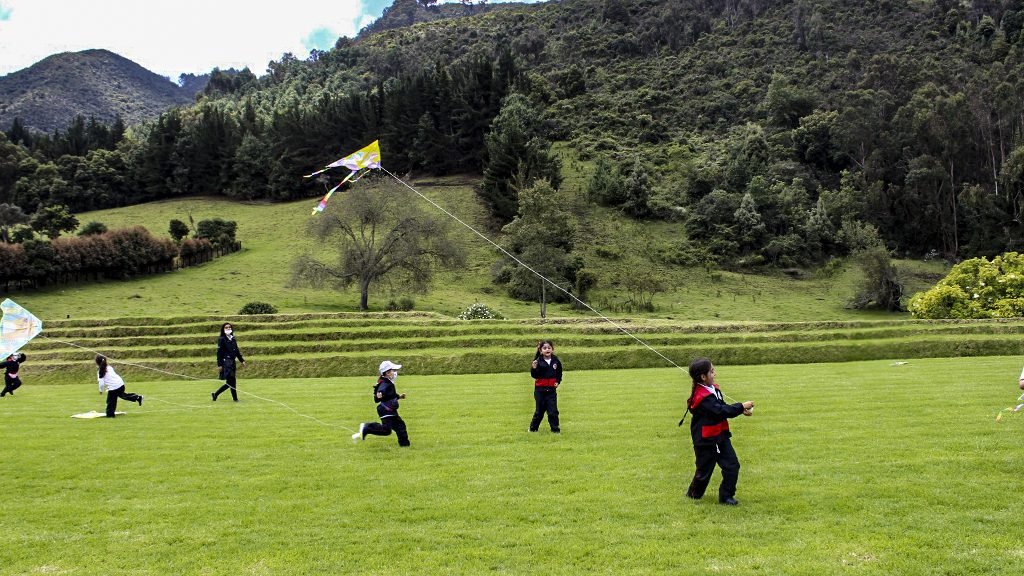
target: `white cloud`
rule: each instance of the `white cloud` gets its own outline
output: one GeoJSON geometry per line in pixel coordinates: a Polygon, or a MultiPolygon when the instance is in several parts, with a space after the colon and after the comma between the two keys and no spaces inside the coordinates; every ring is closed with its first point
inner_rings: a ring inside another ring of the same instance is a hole
{"type": "Polygon", "coordinates": [[[258,75],[265,73],[267,64],[289,51],[302,60],[309,54],[306,44],[313,40],[322,43],[327,35],[352,37],[365,19],[361,0],[290,0],[275,7],[263,3],[235,0],[179,0],[175,2],[144,0],[0,0],[0,12],[9,13],[6,20],[0,20],[0,75],[24,68],[52,54],[96,48],[106,49],[130,59],[150,70],[175,79],[182,73],[205,73],[213,68],[248,67],[258,75]]]}
{"type": "Polygon", "coordinates": [[[248,68],[257,75],[265,74],[268,63],[289,52],[300,59],[306,58],[311,48],[330,49],[338,36],[352,36],[378,17],[391,0],[291,0],[274,5],[244,0],[0,0],[0,76],[25,68],[52,54],[98,48],[111,51],[127,58],[154,72],[176,80],[181,73],[203,74],[214,68],[248,68]]]}

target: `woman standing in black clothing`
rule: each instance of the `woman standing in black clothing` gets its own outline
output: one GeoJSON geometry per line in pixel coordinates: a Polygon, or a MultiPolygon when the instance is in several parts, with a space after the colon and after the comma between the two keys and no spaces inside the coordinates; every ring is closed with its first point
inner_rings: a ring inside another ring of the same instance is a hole
{"type": "Polygon", "coordinates": [[[559,416],[557,405],[557,394],[556,390],[562,381],[563,368],[561,362],[553,352],[554,347],[552,341],[544,340],[538,345],[535,357],[531,365],[531,375],[535,380],[534,394],[535,404],[535,412],[529,427],[529,432],[537,432],[541,421],[546,411],[552,433],[560,433],[559,416]]]}
{"type": "Polygon", "coordinates": [[[233,327],[231,323],[223,323],[218,341],[217,362],[219,369],[219,379],[224,380],[225,384],[211,394],[212,400],[216,401],[219,395],[223,392],[230,389],[231,395],[234,401],[238,401],[236,386],[236,371],[235,358],[245,366],[245,361],[239,349],[233,334],[233,327]]]}

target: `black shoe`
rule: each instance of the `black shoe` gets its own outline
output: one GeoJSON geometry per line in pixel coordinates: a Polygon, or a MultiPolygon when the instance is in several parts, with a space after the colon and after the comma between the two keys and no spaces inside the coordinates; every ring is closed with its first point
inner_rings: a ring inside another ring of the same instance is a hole
{"type": "Polygon", "coordinates": [[[137,401],[139,406],[141,407],[143,403],[143,400],[144,396],[140,395],[139,396],[138,401],[137,401]]]}
{"type": "Polygon", "coordinates": [[[534,433],[538,432],[538,430],[536,429],[531,429],[533,428],[527,430],[529,431],[527,432],[534,433]]]}
{"type": "Polygon", "coordinates": [[[686,497],[692,499],[696,500],[700,500],[702,497],[702,495],[699,496],[695,494],[688,490],[686,493],[686,497]]]}
{"type": "Polygon", "coordinates": [[[724,505],[735,506],[739,504],[739,503],[736,499],[732,497],[721,499],[720,497],[719,503],[724,505]]]}
{"type": "Polygon", "coordinates": [[[217,397],[216,393],[211,393],[212,402],[213,401],[217,401],[217,397]]]}
{"type": "Polygon", "coordinates": [[[555,429],[551,431],[554,434],[560,434],[560,430],[559,429],[555,429]]]}

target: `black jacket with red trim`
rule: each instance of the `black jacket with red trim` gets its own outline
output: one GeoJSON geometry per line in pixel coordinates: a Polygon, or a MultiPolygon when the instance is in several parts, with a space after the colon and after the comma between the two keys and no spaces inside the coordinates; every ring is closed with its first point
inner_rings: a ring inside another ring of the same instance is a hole
{"type": "Polygon", "coordinates": [[[535,380],[535,386],[543,388],[553,388],[561,383],[563,372],[562,365],[559,358],[552,353],[550,365],[542,356],[538,354],[535,359],[537,362],[537,368],[531,368],[531,375],[535,380]]]}
{"type": "Polygon", "coordinates": [[[694,396],[689,402],[688,409],[693,416],[690,424],[692,440],[695,446],[716,444],[723,440],[731,437],[728,423],[728,419],[744,414],[742,403],[728,404],[721,398],[721,393],[717,385],[714,386],[715,393],[710,392],[705,386],[697,385],[694,396]]]}

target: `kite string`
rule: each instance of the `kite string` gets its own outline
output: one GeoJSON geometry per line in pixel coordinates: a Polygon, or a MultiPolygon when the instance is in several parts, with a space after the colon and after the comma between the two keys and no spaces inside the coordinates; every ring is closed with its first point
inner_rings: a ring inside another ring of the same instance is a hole
{"type": "MultiPolygon", "coordinates": [[[[266,402],[277,404],[304,418],[306,418],[325,426],[347,430],[354,433],[355,430],[342,425],[325,422],[315,417],[302,413],[290,406],[282,402],[260,396],[240,389],[234,388],[236,393],[241,393],[266,402]]],[[[189,380],[196,381],[211,380],[208,378],[200,378],[151,367],[122,360],[117,360],[117,363],[184,379],[189,380]]],[[[39,336],[53,341],[101,355],[113,360],[113,358],[99,351],[73,343],[46,336],[45,334],[40,334],[39,336]]],[[[153,399],[172,405],[193,407],[189,405],[177,404],[155,398],[153,399]]]]}
{"type": "MultiPolygon", "coordinates": [[[[601,313],[573,294],[531,267],[491,239],[438,204],[380,165],[381,170],[442,212],[468,229],[498,250],[516,263],[565,294],[573,300],[616,328],[621,332],[666,361],[676,368],[688,373],[688,369],[682,367],[640,338],[630,332],[625,328],[601,313]]],[[[736,400],[722,393],[726,399],[736,402],[736,400]]]]}

